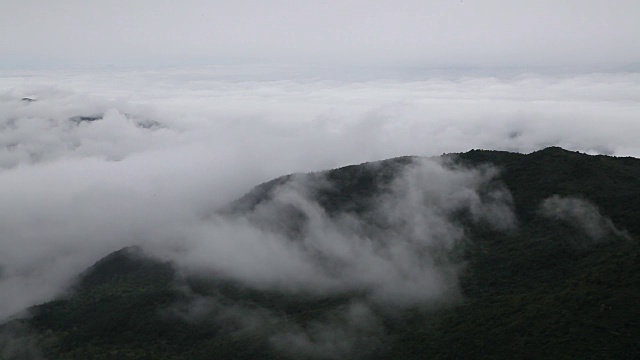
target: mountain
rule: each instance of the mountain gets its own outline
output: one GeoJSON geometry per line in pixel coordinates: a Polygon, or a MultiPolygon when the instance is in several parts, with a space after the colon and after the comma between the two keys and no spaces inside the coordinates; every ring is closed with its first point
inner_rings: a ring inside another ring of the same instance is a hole
{"type": "MultiPolygon", "coordinates": [[[[477,185],[477,196],[488,201],[504,201],[512,211],[516,224],[504,228],[479,219],[488,214],[496,218],[495,207],[453,209],[449,215],[453,224],[464,229],[464,240],[447,250],[442,261],[455,265],[460,294],[442,297],[447,301],[425,301],[407,306],[385,305],[357,287],[338,292],[294,293],[275,288],[252,286],[218,274],[189,272],[172,262],[149,257],[143,249],[132,246],[110,254],[79,275],[76,285],[66,296],[28,309],[29,316],[12,320],[0,327],[0,357],[6,359],[211,359],[368,358],[372,359],[561,358],[640,359],[640,271],[640,159],[588,155],[553,147],[528,154],[479,150],[433,158],[447,169],[473,170],[472,174],[492,174],[492,180],[477,185]]],[[[331,219],[361,219],[357,228],[373,241],[384,241],[392,221],[371,210],[383,200],[399,194],[393,190],[399,175],[422,159],[415,157],[403,157],[309,174],[286,175],[258,186],[214,215],[226,218],[242,218],[296,241],[305,233],[308,215],[297,202],[278,203],[276,214],[264,217],[262,209],[276,201],[283,189],[303,192],[331,219]]],[[[452,199],[458,199],[463,190],[452,192],[452,199]]],[[[465,187],[475,178],[463,177],[465,187]]]]}

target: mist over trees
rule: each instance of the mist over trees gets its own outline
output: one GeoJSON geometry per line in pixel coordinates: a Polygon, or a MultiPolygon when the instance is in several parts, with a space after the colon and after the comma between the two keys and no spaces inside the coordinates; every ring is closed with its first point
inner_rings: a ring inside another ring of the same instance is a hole
{"type": "Polygon", "coordinates": [[[640,159],[590,156],[555,147],[528,154],[478,150],[435,158],[404,157],[321,172],[281,177],[258,186],[242,197],[206,215],[208,240],[142,244],[112,253],[82,273],[67,293],[54,301],[30,308],[26,314],[2,326],[4,357],[24,359],[8,344],[30,344],[33,354],[70,359],[110,355],[125,358],[206,358],[212,355],[237,358],[344,358],[503,357],[508,356],[570,358],[593,355],[604,358],[634,358],[638,350],[632,339],[637,335],[638,307],[638,225],[633,216],[640,194],[634,185],[640,170],[640,159]]]}

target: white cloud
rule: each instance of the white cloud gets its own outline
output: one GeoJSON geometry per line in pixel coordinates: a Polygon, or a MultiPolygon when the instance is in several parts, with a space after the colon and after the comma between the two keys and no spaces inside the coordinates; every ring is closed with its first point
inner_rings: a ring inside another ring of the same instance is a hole
{"type": "Polygon", "coordinates": [[[602,241],[605,237],[613,235],[629,240],[629,234],[625,231],[617,229],[610,218],[603,216],[600,212],[597,206],[583,199],[554,195],[544,200],[540,207],[542,214],[550,218],[565,221],[571,225],[583,231],[591,241],[602,241]]]}
{"type": "MultiPolygon", "coordinates": [[[[384,255],[369,248],[361,234],[343,224],[334,224],[311,202],[291,197],[314,217],[309,246],[341,260],[345,253],[362,258],[363,263],[345,263],[354,276],[335,280],[307,262],[302,248],[285,244],[279,236],[242,222],[203,221],[201,216],[246,192],[251,186],[286,173],[311,171],[402,155],[432,155],[475,148],[533,151],[547,145],[558,145],[575,150],[640,156],[639,124],[640,76],[636,74],[600,74],[563,77],[529,75],[501,78],[476,77],[417,80],[374,80],[355,82],[307,78],[275,80],[257,70],[259,80],[248,80],[217,69],[178,69],[162,72],[65,72],[6,73],[0,80],[0,86],[9,90],[0,95],[0,224],[3,231],[0,255],[3,272],[0,281],[0,317],[54,296],[76,273],[110,251],[135,243],[192,245],[203,251],[187,254],[204,265],[209,255],[218,262],[214,270],[228,272],[241,281],[280,286],[279,281],[301,284],[311,276],[326,290],[363,286],[377,299],[408,292],[417,281],[432,281],[428,293],[407,294],[407,298],[424,299],[442,290],[439,283],[445,275],[428,268],[401,268],[417,262],[409,245],[386,249],[384,255]],[[75,116],[102,116],[101,121],[69,121],[75,116]],[[19,100],[25,96],[38,98],[34,103],[19,100]],[[323,238],[345,240],[320,243],[323,238]]],[[[431,184],[424,173],[414,173],[431,196],[443,187],[451,197],[423,209],[463,207],[477,214],[490,212],[510,222],[501,204],[509,200],[500,194],[479,200],[473,190],[489,175],[445,172],[427,166],[428,179],[441,179],[431,184]],[[451,185],[468,189],[454,197],[451,185]]],[[[419,231],[436,240],[439,230],[454,242],[461,236],[444,220],[419,231]]],[[[392,234],[409,240],[409,233],[392,234]]],[[[427,211],[427,219],[440,219],[427,211]]],[[[416,219],[415,225],[432,223],[416,219]]]]}

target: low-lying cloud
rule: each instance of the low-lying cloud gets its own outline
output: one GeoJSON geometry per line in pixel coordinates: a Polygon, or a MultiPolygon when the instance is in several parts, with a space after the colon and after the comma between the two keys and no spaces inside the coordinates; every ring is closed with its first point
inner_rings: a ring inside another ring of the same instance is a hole
{"type": "Polygon", "coordinates": [[[299,321],[281,312],[259,307],[228,302],[224,303],[214,296],[203,296],[190,293],[189,288],[184,288],[187,298],[161,311],[160,316],[170,320],[184,321],[191,324],[213,324],[222,334],[252,339],[254,345],[264,345],[293,358],[317,358],[322,359],[365,358],[373,352],[381,349],[385,341],[385,333],[381,315],[368,302],[356,300],[330,308],[319,304],[302,314],[298,312],[296,316],[308,316],[313,313],[312,319],[305,322],[299,321]]]}
{"type": "Polygon", "coordinates": [[[315,294],[354,292],[367,294],[373,300],[396,305],[415,304],[438,301],[457,292],[457,263],[449,259],[450,252],[465,238],[465,230],[457,219],[467,212],[475,222],[485,222],[503,231],[515,227],[515,217],[511,210],[511,197],[505,188],[497,188],[490,192],[483,191],[497,173],[491,169],[452,168],[435,160],[420,159],[405,167],[384,192],[376,197],[367,213],[359,216],[350,213],[328,214],[310,194],[316,192],[315,186],[326,186],[314,176],[298,176],[276,189],[271,199],[259,204],[250,212],[237,217],[226,215],[218,216],[191,227],[181,246],[167,244],[177,252],[168,255],[194,271],[215,273],[254,287],[315,294]]]}
{"type": "Polygon", "coordinates": [[[39,348],[37,336],[34,336],[33,331],[27,326],[18,322],[14,322],[0,327],[0,358],[5,359],[23,359],[46,360],[39,348]]]}
{"type": "MultiPolygon", "coordinates": [[[[191,303],[177,304],[178,313],[185,321],[200,321],[204,318],[220,322],[231,321],[239,333],[248,332],[268,338],[271,346],[286,353],[322,358],[340,358],[366,355],[384,341],[383,320],[376,308],[384,307],[387,312],[408,307],[438,307],[455,301],[459,298],[458,273],[463,265],[458,252],[467,238],[463,220],[486,224],[500,231],[513,229],[516,225],[509,192],[495,180],[498,171],[489,167],[467,169],[441,160],[417,158],[396,172],[394,179],[375,195],[365,213],[356,214],[348,212],[328,213],[314,198],[319,192],[331,190],[332,184],[320,174],[298,175],[273,190],[271,195],[248,211],[214,216],[190,229],[189,234],[181,244],[152,244],[157,255],[171,259],[188,273],[203,274],[233,281],[258,290],[273,290],[311,299],[350,295],[350,303],[326,312],[321,318],[302,324],[265,309],[223,305],[214,297],[191,296],[191,303]]],[[[383,164],[368,164],[375,170],[383,171],[383,164]]]]}
{"type": "Polygon", "coordinates": [[[377,215],[391,226],[372,239],[363,223],[349,216],[331,217],[302,191],[287,186],[278,191],[276,202],[265,204],[249,218],[210,217],[211,212],[243,194],[254,185],[283,174],[312,171],[402,155],[435,155],[478,148],[530,151],[553,144],[575,150],[623,155],[640,155],[638,112],[639,74],[599,74],[561,77],[529,75],[503,77],[442,77],[425,79],[348,81],[301,77],[284,80],[258,76],[247,78],[221,73],[219,69],[178,70],[150,73],[127,72],[77,73],[4,73],[0,83],[7,91],[0,94],[0,222],[3,238],[0,244],[0,319],[15,313],[28,306],[51,299],[69,284],[73,276],[108,252],[137,243],[175,257],[186,265],[219,273],[252,286],[304,291],[336,292],[354,289],[365,292],[371,301],[402,299],[409,303],[439,299],[456,279],[456,265],[433,256],[454,248],[464,237],[464,230],[450,218],[456,212],[467,212],[474,221],[489,221],[502,230],[513,225],[507,192],[484,191],[495,175],[489,170],[452,169],[432,161],[412,167],[394,184],[389,197],[379,199],[377,215]],[[308,218],[304,234],[297,242],[259,225],[255,220],[283,204],[295,205],[308,218]],[[312,254],[321,254],[327,263],[310,261],[312,254]]]}
{"type": "Polygon", "coordinates": [[[286,173],[319,169],[410,154],[429,155],[483,148],[528,152],[552,145],[585,152],[640,156],[640,146],[634,135],[640,128],[635,116],[639,111],[640,74],[630,73],[559,76],[527,74],[498,77],[438,75],[397,80],[327,80],[302,75],[286,79],[286,73],[263,71],[268,75],[242,76],[214,68],[142,73],[132,71],[91,73],[60,72],[16,74],[2,79],[3,86],[12,89],[0,96],[3,130],[0,146],[4,166],[69,156],[100,156],[117,159],[129,154],[186,144],[203,146],[204,154],[217,153],[256,165],[269,164],[265,179],[286,173]],[[72,126],[67,119],[79,116],[105,116],[108,120],[72,126]],[[155,121],[163,127],[149,132],[135,124],[155,121]],[[35,102],[19,101],[24,95],[36,98],[35,102]]]}
{"type": "Polygon", "coordinates": [[[597,206],[583,199],[554,195],[544,200],[541,205],[540,209],[543,215],[555,219],[564,221],[582,231],[593,241],[602,241],[605,237],[613,235],[621,238],[630,239],[628,233],[615,227],[611,219],[601,214],[597,206]]]}

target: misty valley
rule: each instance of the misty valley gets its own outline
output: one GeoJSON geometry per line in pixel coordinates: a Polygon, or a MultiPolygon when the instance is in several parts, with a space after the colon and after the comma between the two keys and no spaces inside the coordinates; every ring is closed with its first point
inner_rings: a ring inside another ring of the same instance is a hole
{"type": "MultiPolygon", "coordinates": [[[[215,207],[204,207],[178,225],[170,222],[122,241],[123,247],[87,261],[94,264],[77,271],[61,291],[22,310],[12,307],[0,326],[0,359],[311,359],[638,359],[640,350],[640,159],[586,154],[550,147],[526,154],[502,151],[476,150],[433,157],[405,156],[322,171],[285,175],[256,186],[237,199],[215,207]]],[[[30,277],[1,270],[0,280],[30,277]]],[[[76,117],[77,124],[101,119],[76,117]]]]}

